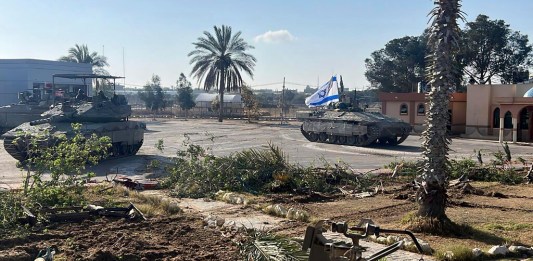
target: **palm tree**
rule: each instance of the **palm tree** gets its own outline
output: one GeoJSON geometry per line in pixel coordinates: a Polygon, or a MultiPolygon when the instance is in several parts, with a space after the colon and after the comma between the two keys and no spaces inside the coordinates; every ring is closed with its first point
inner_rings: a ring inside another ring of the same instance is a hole
{"type": "Polygon", "coordinates": [[[424,219],[429,228],[444,228],[449,222],[445,212],[447,200],[447,188],[449,169],[448,152],[451,141],[447,131],[447,125],[449,120],[448,107],[450,95],[455,86],[456,68],[454,64],[455,55],[458,50],[458,42],[460,30],[456,20],[463,17],[460,11],[460,0],[435,0],[436,7],[430,13],[433,19],[429,32],[430,32],[428,45],[431,52],[427,69],[431,87],[428,97],[429,107],[426,116],[426,129],[423,133],[423,172],[420,177],[421,185],[417,193],[417,198],[419,205],[418,216],[424,219]]]}
{"type": "Polygon", "coordinates": [[[103,67],[108,66],[107,59],[105,56],[100,55],[96,52],[89,52],[87,45],[81,45],[75,44],[75,46],[69,49],[67,56],[63,56],[58,59],[60,61],[80,63],[88,63],[92,65],[94,73],[103,74],[109,74],[103,67]]]}
{"type": "Polygon", "coordinates": [[[204,30],[204,36],[197,39],[197,42],[193,43],[195,50],[187,54],[191,57],[190,64],[194,64],[191,73],[197,79],[199,84],[203,81],[204,90],[208,91],[214,87],[218,87],[220,108],[218,121],[223,122],[223,97],[225,90],[230,91],[236,91],[244,84],[241,75],[241,71],[245,72],[251,77],[253,77],[253,69],[257,58],[245,52],[249,49],[254,48],[241,38],[241,32],[232,35],[232,27],[223,25],[220,27],[214,26],[215,36],[204,30]]]}

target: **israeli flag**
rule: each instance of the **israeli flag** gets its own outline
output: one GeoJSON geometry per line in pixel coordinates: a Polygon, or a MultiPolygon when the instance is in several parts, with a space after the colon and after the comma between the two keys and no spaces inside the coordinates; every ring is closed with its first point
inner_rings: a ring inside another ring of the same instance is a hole
{"type": "Polygon", "coordinates": [[[306,98],[305,103],[308,107],[312,107],[325,106],[329,105],[332,102],[338,102],[339,100],[338,88],[338,84],[336,76],[333,76],[330,81],[329,81],[321,87],[312,95],[306,98]]]}

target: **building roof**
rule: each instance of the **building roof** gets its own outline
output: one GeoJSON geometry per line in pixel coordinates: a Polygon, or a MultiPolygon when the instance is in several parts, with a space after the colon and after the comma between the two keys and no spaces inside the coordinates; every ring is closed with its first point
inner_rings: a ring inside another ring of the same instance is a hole
{"type": "MultiPolygon", "coordinates": [[[[218,95],[219,94],[213,93],[201,93],[196,97],[195,102],[210,102],[214,100],[218,95]]],[[[225,94],[224,97],[224,103],[241,103],[241,95],[239,94],[225,94]]]]}
{"type": "Polygon", "coordinates": [[[121,79],[125,77],[114,76],[108,75],[88,74],[53,74],[53,77],[61,78],[74,79],[121,79]]]}

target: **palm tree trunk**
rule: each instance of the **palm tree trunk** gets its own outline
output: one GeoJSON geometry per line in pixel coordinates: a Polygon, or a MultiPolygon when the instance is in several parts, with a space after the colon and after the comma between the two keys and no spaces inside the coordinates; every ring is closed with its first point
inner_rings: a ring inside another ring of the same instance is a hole
{"type": "Polygon", "coordinates": [[[458,32],[457,19],[459,15],[459,0],[435,0],[437,6],[433,12],[434,21],[430,31],[430,40],[431,60],[428,68],[431,87],[428,97],[429,106],[426,116],[426,129],[422,135],[424,139],[422,144],[424,160],[423,173],[421,177],[421,185],[416,196],[419,204],[418,216],[442,223],[448,220],[445,212],[447,200],[447,188],[449,169],[448,153],[451,140],[448,135],[447,126],[449,118],[448,108],[450,95],[455,83],[454,66],[454,56],[457,50],[457,39],[458,32]]]}
{"type": "Polygon", "coordinates": [[[221,77],[219,89],[219,115],[218,120],[219,122],[223,122],[224,108],[224,98],[223,98],[225,86],[225,71],[223,68],[221,72],[221,77]]]}

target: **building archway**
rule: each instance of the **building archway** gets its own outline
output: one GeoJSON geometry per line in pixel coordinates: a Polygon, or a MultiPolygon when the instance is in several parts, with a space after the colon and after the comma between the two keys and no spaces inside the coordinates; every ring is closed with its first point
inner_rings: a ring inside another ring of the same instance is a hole
{"type": "Polygon", "coordinates": [[[533,141],[533,116],[532,118],[533,110],[533,106],[527,106],[529,107],[525,107],[519,111],[518,118],[518,124],[517,128],[518,132],[517,134],[518,141],[533,141]]]}
{"type": "Polygon", "coordinates": [[[500,108],[498,107],[494,109],[493,116],[493,128],[499,128],[500,126],[500,108]]]}
{"type": "Polygon", "coordinates": [[[504,129],[513,129],[512,114],[510,111],[507,111],[504,116],[504,129]]]}

